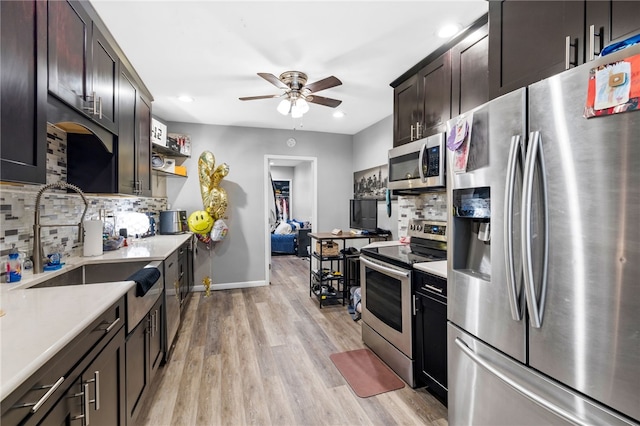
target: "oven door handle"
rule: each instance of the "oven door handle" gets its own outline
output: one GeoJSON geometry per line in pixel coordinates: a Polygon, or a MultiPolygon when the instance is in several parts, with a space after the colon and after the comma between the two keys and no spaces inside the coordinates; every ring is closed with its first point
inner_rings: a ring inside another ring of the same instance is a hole
{"type": "Polygon", "coordinates": [[[370,267],[372,269],[392,275],[394,275],[403,278],[409,278],[411,271],[405,271],[399,270],[381,265],[377,263],[370,261],[362,256],[360,259],[363,264],[370,267]]]}

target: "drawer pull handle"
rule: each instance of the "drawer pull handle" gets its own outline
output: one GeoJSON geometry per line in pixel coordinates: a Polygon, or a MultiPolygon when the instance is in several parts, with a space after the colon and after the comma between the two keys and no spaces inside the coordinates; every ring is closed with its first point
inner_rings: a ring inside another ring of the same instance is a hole
{"type": "Polygon", "coordinates": [[[107,334],[120,322],[120,318],[118,316],[105,330],[105,334],[107,334]]]}
{"type": "Polygon", "coordinates": [[[52,385],[47,385],[39,387],[34,388],[34,390],[41,389],[49,389],[37,402],[33,403],[26,403],[12,406],[12,408],[18,408],[33,407],[29,410],[33,413],[37,412],[41,407],[48,399],[60,386],[65,380],[64,376],[62,376],[52,385]]]}
{"type": "Polygon", "coordinates": [[[432,286],[427,284],[423,284],[423,288],[424,287],[430,290],[441,294],[443,293],[443,289],[432,286]]]}

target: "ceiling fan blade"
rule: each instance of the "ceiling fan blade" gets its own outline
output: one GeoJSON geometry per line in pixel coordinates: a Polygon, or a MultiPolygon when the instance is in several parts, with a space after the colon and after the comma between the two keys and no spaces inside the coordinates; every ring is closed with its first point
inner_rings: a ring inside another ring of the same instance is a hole
{"type": "Polygon", "coordinates": [[[339,79],[334,76],[331,76],[324,79],[305,85],[304,88],[311,92],[316,92],[327,89],[333,87],[341,85],[343,83],[339,79]]]}
{"type": "Polygon", "coordinates": [[[331,99],[333,98],[328,98],[316,95],[313,95],[306,98],[307,101],[313,103],[317,104],[334,108],[340,105],[342,102],[341,100],[331,99]]]}
{"type": "Polygon", "coordinates": [[[276,94],[274,95],[265,95],[257,96],[245,97],[241,97],[238,99],[245,101],[250,100],[267,99],[272,98],[276,98],[282,96],[281,94],[276,94]]]}
{"type": "Polygon", "coordinates": [[[279,78],[272,74],[268,73],[257,73],[258,75],[274,85],[279,88],[283,89],[287,89],[290,88],[279,79],[279,78]]]}

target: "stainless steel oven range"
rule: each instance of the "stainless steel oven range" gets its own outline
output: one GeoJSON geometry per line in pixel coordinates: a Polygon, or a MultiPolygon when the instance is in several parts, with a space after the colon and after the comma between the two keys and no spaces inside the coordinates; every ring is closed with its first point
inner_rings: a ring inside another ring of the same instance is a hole
{"type": "Polygon", "coordinates": [[[415,388],[414,371],[413,338],[413,324],[414,298],[412,290],[413,263],[446,260],[446,223],[414,219],[410,221],[408,234],[411,238],[411,244],[399,244],[365,248],[361,249],[360,266],[362,285],[362,334],[364,343],[370,348],[410,386],[415,388]]]}

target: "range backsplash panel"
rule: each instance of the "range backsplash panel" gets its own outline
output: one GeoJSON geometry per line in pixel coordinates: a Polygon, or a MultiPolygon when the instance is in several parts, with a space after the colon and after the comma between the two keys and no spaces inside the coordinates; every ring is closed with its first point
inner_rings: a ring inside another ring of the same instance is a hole
{"type": "Polygon", "coordinates": [[[418,196],[398,196],[398,234],[399,238],[407,235],[408,224],[409,220],[413,218],[447,222],[447,196],[446,192],[431,192],[422,194],[418,196]]]}

